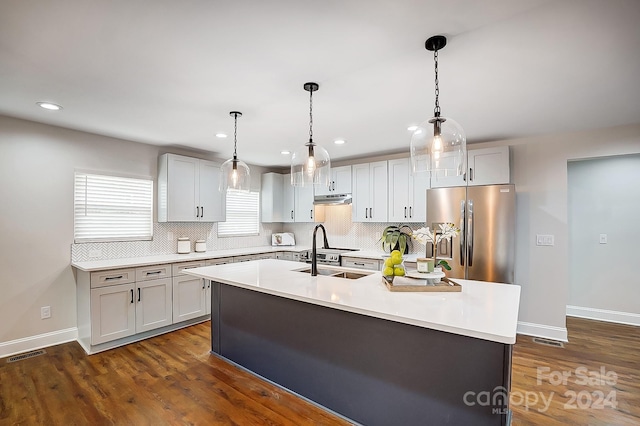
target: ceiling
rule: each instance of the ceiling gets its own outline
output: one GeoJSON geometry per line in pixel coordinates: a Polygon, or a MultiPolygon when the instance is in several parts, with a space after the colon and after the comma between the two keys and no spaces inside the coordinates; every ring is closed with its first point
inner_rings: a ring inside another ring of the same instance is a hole
{"type": "Polygon", "coordinates": [[[333,160],[396,152],[408,151],[410,136],[407,127],[431,117],[434,100],[433,54],[424,49],[424,41],[431,35],[444,34],[449,44],[439,53],[440,101],[443,115],[455,119],[466,129],[468,143],[640,123],[640,0],[446,0],[273,0],[269,1],[167,0],[3,0],[0,4],[0,114],[139,142],[208,151],[224,159],[233,153],[233,121],[228,111],[242,111],[238,126],[238,156],[248,163],[269,166],[287,166],[290,158],[279,151],[294,149],[308,140],[309,98],[302,85],[309,80],[319,83],[321,89],[314,93],[314,140],[327,148],[333,160]],[[65,108],[58,113],[36,107],[38,101],[56,102],[65,108]],[[226,140],[214,137],[219,131],[230,135],[226,140]],[[342,146],[332,144],[338,137],[348,142],[342,146]]]}

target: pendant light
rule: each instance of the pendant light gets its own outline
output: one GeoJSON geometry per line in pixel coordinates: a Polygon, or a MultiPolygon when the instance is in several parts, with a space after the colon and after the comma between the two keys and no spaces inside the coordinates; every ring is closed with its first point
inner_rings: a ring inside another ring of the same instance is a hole
{"type": "Polygon", "coordinates": [[[243,116],[241,112],[234,111],[230,112],[230,116],[234,117],[234,151],[233,158],[224,162],[221,167],[220,191],[226,191],[229,189],[246,192],[250,191],[250,170],[247,164],[237,158],[237,118],[243,116]]]}
{"type": "Polygon", "coordinates": [[[294,151],[291,161],[291,184],[295,186],[318,185],[328,186],[330,179],[330,158],[327,150],[313,142],[313,131],[312,98],[313,92],[318,90],[319,86],[317,83],[309,82],[304,84],[303,88],[310,93],[310,108],[309,141],[305,145],[294,151]]]}
{"type": "Polygon", "coordinates": [[[418,126],[412,133],[410,152],[413,172],[435,172],[435,176],[447,176],[462,175],[466,169],[466,136],[461,126],[451,118],[441,116],[439,101],[438,56],[438,51],[446,46],[446,37],[438,35],[429,38],[425,43],[425,49],[434,52],[435,74],[435,99],[434,116],[418,126]]]}

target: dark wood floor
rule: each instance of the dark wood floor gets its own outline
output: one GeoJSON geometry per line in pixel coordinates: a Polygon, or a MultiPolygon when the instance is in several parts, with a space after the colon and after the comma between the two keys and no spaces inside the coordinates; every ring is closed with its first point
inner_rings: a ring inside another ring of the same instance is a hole
{"type": "MultiPolygon", "coordinates": [[[[46,348],[47,354],[13,363],[0,360],[0,425],[102,425],[106,424],[149,425],[177,424],[228,425],[340,425],[346,422],[209,354],[209,323],[205,323],[88,357],[76,342],[46,348]]],[[[513,425],[640,425],[640,328],[568,318],[569,342],[565,348],[553,348],[532,343],[530,337],[520,336],[514,350],[512,388],[513,425]],[[585,366],[585,372],[600,372],[602,367],[617,374],[616,383],[608,385],[580,385],[575,375],[579,366],[585,366]],[[605,398],[613,390],[617,407],[596,408],[597,391],[602,391],[605,398]],[[571,372],[566,384],[551,385],[555,372],[571,372]],[[548,368],[540,378],[542,383],[537,384],[537,368],[548,368]],[[571,409],[571,391],[576,393],[575,409],[571,409]],[[547,410],[540,395],[551,402],[547,410]],[[528,411],[525,404],[527,394],[530,402],[528,411]],[[533,393],[539,396],[534,406],[533,393]]]]}
{"type": "Polygon", "coordinates": [[[534,425],[554,426],[559,425],[640,425],[640,327],[628,326],[568,317],[567,322],[569,343],[563,348],[555,348],[533,343],[530,336],[518,336],[513,355],[511,406],[513,413],[513,426],[534,425]],[[527,395],[530,403],[527,410],[527,395]]]}

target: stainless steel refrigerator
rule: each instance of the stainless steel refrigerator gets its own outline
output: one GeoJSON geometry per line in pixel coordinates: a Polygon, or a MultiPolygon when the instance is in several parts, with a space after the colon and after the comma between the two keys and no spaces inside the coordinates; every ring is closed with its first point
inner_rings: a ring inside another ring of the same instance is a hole
{"type": "MultiPolygon", "coordinates": [[[[452,278],[460,278],[493,282],[514,283],[515,241],[515,185],[487,185],[478,186],[427,189],[427,216],[426,224],[432,229],[439,229],[438,224],[448,222],[456,224],[460,229],[461,233],[449,242],[443,241],[438,245],[438,258],[447,260],[452,269],[447,275],[452,278]]],[[[427,249],[427,256],[432,255],[432,248],[430,245],[427,249]]]]}

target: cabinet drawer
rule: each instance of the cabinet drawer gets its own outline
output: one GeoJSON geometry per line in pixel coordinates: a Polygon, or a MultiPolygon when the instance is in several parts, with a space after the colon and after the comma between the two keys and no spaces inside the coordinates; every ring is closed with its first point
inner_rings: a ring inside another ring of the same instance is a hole
{"type": "Polygon", "coordinates": [[[101,287],[135,282],[135,269],[131,268],[123,269],[103,271],[93,272],[91,273],[90,282],[91,288],[97,288],[101,287]]]}
{"type": "Polygon", "coordinates": [[[342,266],[360,269],[377,270],[380,268],[380,264],[378,260],[367,259],[353,258],[346,258],[342,257],[342,266]]]}
{"type": "Polygon", "coordinates": [[[171,264],[167,264],[165,265],[154,265],[136,268],[135,273],[136,281],[143,281],[155,279],[171,277],[171,264]]]}
{"type": "Polygon", "coordinates": [[[219,265],[224,264],[233,263],[233,258],[231,257],[226,257],[228,258],[223,258],[211,259],[206,261],[206,266],[219,265]]]}
{"type": "Polygon", "coordinates": [[[184,269],[188,269],[205,266],[206,262],[204,260],[202,261],[185,262],[181,263],[173,264],[172,267],[172,276],[176,276],[181,274],[181,273],[184,269]]]}

